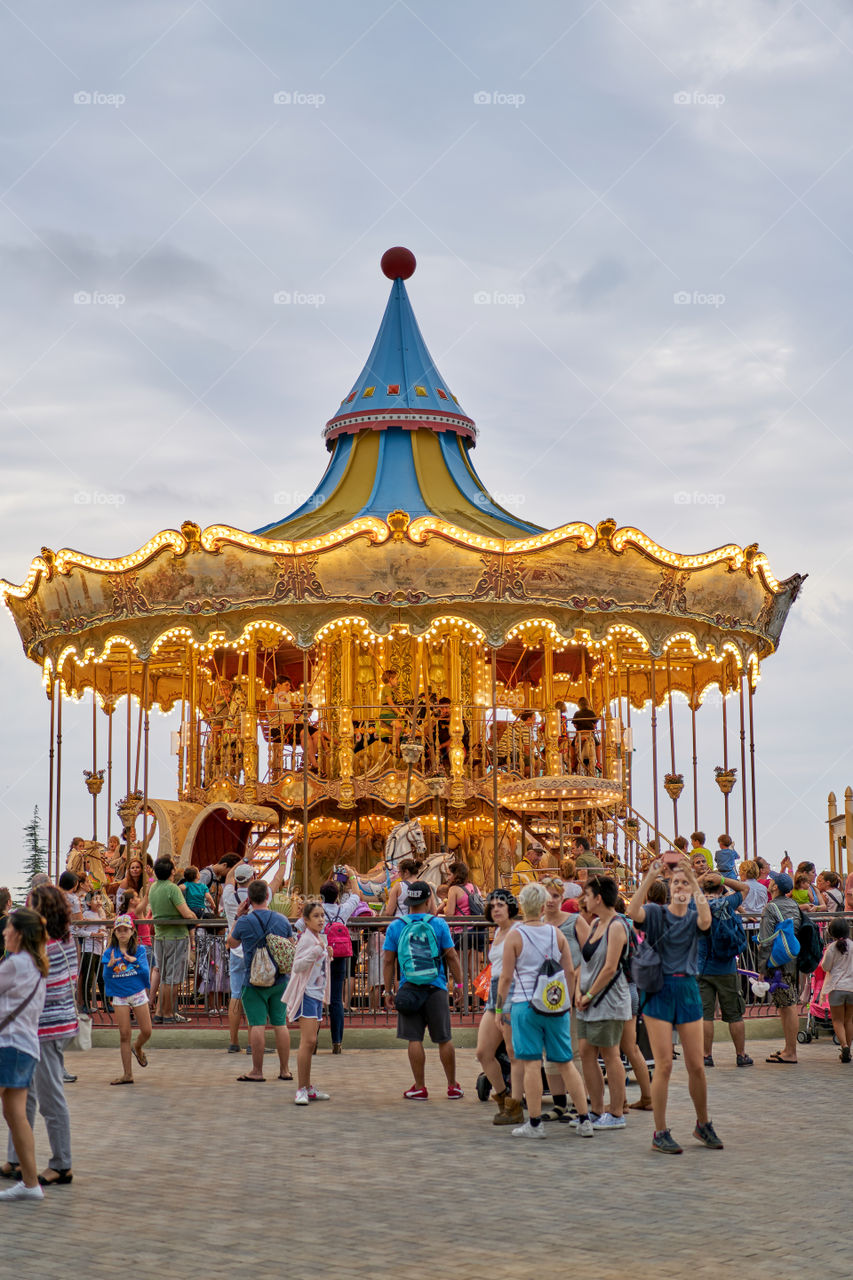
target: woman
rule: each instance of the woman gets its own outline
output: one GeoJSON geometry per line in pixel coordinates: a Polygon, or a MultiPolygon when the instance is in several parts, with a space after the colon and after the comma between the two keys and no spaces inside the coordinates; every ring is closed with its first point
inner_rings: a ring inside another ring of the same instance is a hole
{"type": "Polygon", "coordinates": [[[563,1012],[540,1013],[533,1004],[538,981],[544,961],[549,958],[561,968],[570,994],[574,981],[574,972],[568,943],[563,933],[540,918],[549,895],[543,884],[531,883],[524,886],[518,898],[523,918],[505,941],[495,1014],[503,1026],[503,1001],[509,1001],[514,1051],[524,1067],[523,1078],[529,1121],[511,1130],[514,1136],[544,1139],[541,1111],[542,1086],[540,1069],[543,1051],[552,1071],[560,1074],[564,1095],[570,1094],[578,1114],[577,1135],[591,1138],[594,1133],[589,1116],[583,1080],[573,1062],[569,1017],[570,997],[563,1012]]]}
{"type": "Polygon", "coordinates": [[[619,888],[613,879],[604,875],[592,875],[587,881],[584,893],[584,908],[594,918],[591,928],[584,919],[579,922],[577,936],[581,946],[581,964],[576,973],[576,1004],[580,1054],[590,1101],[590,1114],[595,1129],[625,1128],[625,1073],[619,1053],[624,1025],[631,1017],[631,1000],[627,979],[620,963],[629,946],[629,924],[615,911],[619,888]],[[599,1064],[599,1055],[603,1061],[607,1072],[610,1106],[604,1110],[604,1080],[599,1064]]]}
{"type": "MultiPolygon", "coordinates": [[[[470,882],[468,865],[459,859],[449,864],[449,877],[443,911],[446,918],[461,917],[472,917],[471,896],[476,887],[470,882]]],[[[465,928],[451,925],[451,933],[456,949],[461,952],[463,968],[463,989],[467,990],[470,972],[476,973],[483,965],[483,956],[487,943],[486,931],[482,928],[465,928]]]]}
{"type": "MultiPolygon", "coordinates": [[[[519,909],[516,899],[507,889],[497,889],[488,895],[484,912],[486,920],[496,926],[488,956],[491,967],[490,993],[478,1030],[476,1054],[482,1069],[492,1085],[493,1095],[498,1108],[492,1123],[503,1125],[524,1123],[521,1099],[523,1090],[521,1065],[515,1062],[512,1048],[511,1027],[498,1024],[495,1014],[499,978],[501,974],[504,946],[507,938],[514,927],[519,909]],[[507,1091],[502,1070],[496,1058],[496,1051],[503,1040],[511,1063],[511,1091],[507,1091]]],[[[512,990],[507,998],[512,998],[512,990]]]]}
{"type": "MultiPolygon", "coordinates": [[[[546,877],[540,882],[548,893],[543,912],[544,921],[557,929],[566,938],[574,970],[578,970],[582,959],[577,930],[581,917],[579,913],[584,911],[583,898],[577,900],[576,912],[567,911],[565,905],[566,884],[558,877],[546,877]]],[[[552,1095],[552,1108],[542,1113],[542,1119],[547,1122],[571,1123],[568,1099],[560,1073],[545,1068],[552,1095]]],[[[578,1044],[579,1040],[575,1007],[570,1012],[570,1032],[572,1045],[578,1044]]],[[[583,1074],[582,1063],[578,1069],[583,1074]]]]}
{"type": "Polygon", "coordinates": [[[853,947],[850,941],[850,926],[847,918],[838,918],[830,921],[827,932],[832,940],[826,948],[821,961],[821,966],[827,975],[821,994],[822,999],[828,995],[833,1028],[841,1047],[840,1061],[848,1064],[851,1060],[851,1040],[853,1036],[853,947]]]}
{"type": "Polygon", "coordinates": [[[660,879],[663,869],[660,861],[654,862],[628,905],[628,915],[636,924],[645,928],[646,942],[654,948],[661,960],[663,981],[660,991],[644,996],[642,1010],[655,1064],[651,1087],[655,1127],[652,1150],[666,1154],[681,1154],[683,1149],[673,1138],[667,1125],[666,1110],[669,1084],[673,1065],[672,1030],[678,1031],[688,1076],[688,1087],[696,1112],[696,1126],[692,1135],[707,1147],[721,1150],[723,1145],[710,1122],[707,1109],[707,1088],[704,1068],[703,1015],[697,980],[697,949],[699,932],[708,932],[711,925],[710,907],[689,861],[684,857],[673,871],[670,882],[670,902],[667,907],[648,903],[648,888],[660,879]]]}
{"type": "MultiPolygon", "coordinates": [[[[70,933],[70,910],[64,894],[54,886],[44,885],[31,891],[28,901],[30,907],[44,919],[47,933],[46,953],[49,965],[44,1006],[38,1022],[39,1060],[29,1087],[26,1102],[27,1121],[32,1128],[37,1106],[44,1119],[51,1151],[48,1167],[37,1179],[42,1186],[63,1185],[72,1182],[70,1119],[64,1088],[64,1052],[68,1039],[77,1033],[78,1023],[74,994],[78,965],[76,944],[70,933]]],[[[0,1177],[16,1177],[20,1166],[11,1133],[8,1144],[8,1162],[0,1168],[0,1177]]]]}
{"type": "Polygon", "coordinates": [[[758,882],[768,889],[768,895],[771,881],[770,878],[770,864],[766,859],[757,855],[754,860],[759,871],[758,882]]]}
{"type": "Polygon", "coordinates": [[[120,1036],[120,1051],[123,1074],[109,1083],[114,1086],[134,1083],[131,1054],[144,1069],[148,1064],[143,1045],[151,1038],[152,1028],[147,991],[150,984],[150,978],[146,951],[138,945],[137,934],[133,919],[128,915],[120,915],[114,922],[108,945],[102,957],[102,968],[106,993],[112,1000],[120,1036]],[[137,1040],[132,1044],[131,1008],[138,1027],[137,1040]]]}
{"type": "Polygon", "coordinates": [[[760,882],[759,875],[760,870],[757,859],[753,861],[746,861],[743,865],[743,873],[742,880],[748,886],[741,909],[744,914],[751,915],[760,915],[767,903],[769,896],[766,886],[760,882]]]}
{"type": "Polygon", "coordinates": [[[323,1003],[330,1001],[330,963],[333,957],[324,935],[326,916],[322,903],[306,902],[302,910],[304,926],[297,945],[290,979],[282,1001],[286,1003],[288,1023],[298,1024],[300,1040],[297,1058],[297,1089],[294,1099],[296,1105],[306,1106],[314,1100],[329,1100],[329,1094],[317,1090],[312,1086],[310,1077],[313,1053],[316,1047],[323,1003]]]}
{"type": "Polygon", "coordinates": [[[116,889],[115,900],[115,910],[120,914],[127,910],[127,904],[130,895],[134,895],[143,900],[147,900],[149,886],[142,861],[139,857],[134,855],[128,862],[126,873],[116,889]]]}
{"type": "MultiPolygon", "coordinates": [[[[398,918],[407,915],[406,898],[408,885],[417,880],[420,871],[424,864],[421,859],[402,859],[398,866],[399,879],[393,883],[389,891],[387,901],[381,914],[385,917],[398,918]]],[[[434,915],[438,909],[438,903],[433,901],[432,909],[434,915]]]]}
{"type": "Polygon", "coordinates": [[[822,894],[816,887],[817,872],[814,862],[803,861],[798,866],[793,876],[795,888],[792,897],[805,911],[826,911],[826,903],[822,894]]]}
{"type": "Polygon", "coordinates": [[[840,877],[837,872],[830,870],[824,870],[817,876],[816,887],[824,897],[826,911],[832,913],[844,911],[844,895],[840,877]]]}
{"type": "Polygon", "coordinates": [[[44,1008],[49,964],[46,952],[47,935],[43,919],[34,909],[20,908],[10,913],[4,932],[6,955],[0,965],[0,1099],[3,1113],[20,1166],[20,1181],[0,1194],[0,1200],[41,1200],[44,1194],[37,1175],[33,1129],[27,1117],[28,1093],[40,1055],[38,1032],[40,1018],[44,1008]]]}
{"type": "Polygon", "coordinates": [[[353,955],[352,939],[346,926],[361,902],[363,896],[357,886],[352,868],[345,867],[348,877],[345,887],[333,880],[325,881],[319,889],[325,921],[324,927],[332,954],[329,979],[330,988],[329,1011],[333,1055],[341,1054],[344,1029],[344,1008],[343,993],[353,955]]]}

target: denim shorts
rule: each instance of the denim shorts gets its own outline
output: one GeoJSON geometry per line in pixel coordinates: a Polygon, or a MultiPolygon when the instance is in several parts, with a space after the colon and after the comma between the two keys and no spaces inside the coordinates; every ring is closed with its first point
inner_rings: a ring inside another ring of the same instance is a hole
{"type": "MultiPolygon", "coordinates": [[[[490,984],[490,990],[485,1009],[485,1012],[490,1012],[494,1013],[497,1007],[497,997],[499,978],[492,978],[490,984]]],[[[511,984],[504,1003],[508,1006],[511,1005],[514,987],[514,983],[511,984]]]]}
{"type": "Polygon", "coordinates": [[[5,1088],[27,1089],[30,1085],[38,1060],[32,1056],[11,1046],[0,1047],[0,1087],[5,1088]]]}
{"type": "Polygon", "coordinates": [[[230,987],[230,995],[232,999],[237,1000],[241,999],[243,989],[246,984],[245,956],[237,954],[232,948],[228,953],[228,960],[230,987]]]}
{"type": "Polygon", "coordinates": [[[702,1020],[703,1010],[696,977],[688,975],[681,976],[665,975],[662,988],[658,993],[649,996],[642,1007],[644,1017],[659,1019],[674,1026],[702,1020]]]}
{"type": "Polygon", "coordinates": [[[322,1022],[323,1010],[322,1001],[317,998],[305,995],[302,1000],[300,1008],[292,1013],[288,1012],[288,1021],[295,1022],[302,1017],[315,1019],[322,1022]]]}

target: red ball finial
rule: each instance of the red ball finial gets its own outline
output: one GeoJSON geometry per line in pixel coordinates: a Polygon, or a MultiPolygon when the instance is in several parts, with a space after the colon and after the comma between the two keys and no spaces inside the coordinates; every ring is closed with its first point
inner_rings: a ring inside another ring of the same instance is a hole
{"type": "Polygon", "coordinates": [[[383,254],[380,265],[385,276],[390,279],[409,279],[413,274],[416,267],[416,258],[410,250],[404,247],[397,246],[389,249],[383,254]]]}

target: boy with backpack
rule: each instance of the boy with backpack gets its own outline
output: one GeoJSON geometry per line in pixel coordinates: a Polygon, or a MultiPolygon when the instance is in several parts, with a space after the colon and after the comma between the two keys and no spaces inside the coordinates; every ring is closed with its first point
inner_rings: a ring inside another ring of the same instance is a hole
{"type": "Polygon", "coordinates": [[[386,933],[383,949],[383,975],[386,992],[394,996],[398,1015],[397,1038],[408,1041],[408,1057],[415,1083],[402,1094],[407,1100],[426,1100],[424,1035],[428,1029],[431,1041],[438,1046],[439,1055],[447,1080],[447,1098],[461,1099],[464,1092],[456,1080],[455,1050],[452,1042],[447,979],[447,969],[456,982],[462,982],[461,965],[445,920],[431,914],[429,908],[431,889],[424,881],[416,881],[408,885],[406,902],[408,916],[392,920],[386,933]],[[396,965],[401,973],[399,987],[396,980],[396,965]]]}
{"type": "Polygon", "coordinates": [[[746,1005],[737,969],[738,956],[745,950],[747,941],[745,929],[737,913],[749,888],[747,884],[725,876],[720,872],[711,872],[702,878],[701,884],[711,909],[712,921],[708,935],[699,934],[697,959],[699,992],[702,1001],[704,1040],[704,1064],[706,1068],[714,1067],[713,1050],[715,1012],[718,1003],[722,1020],[726,1024],[736,1051],[737,1067],[753,1066],[753,1059],[746,1053],[744,1017],[746,1005]]]}

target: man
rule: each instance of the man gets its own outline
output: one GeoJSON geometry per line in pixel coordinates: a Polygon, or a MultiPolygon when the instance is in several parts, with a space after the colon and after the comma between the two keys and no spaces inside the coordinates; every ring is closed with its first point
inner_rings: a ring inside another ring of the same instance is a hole
{"type": "Polygon", "coordinates": [[[291,925],[285,916],[269,909],[270,887],[263,880],[254,880],[249,884],[247,899],[238,906],[235,922],[227,938],[230,955],[242,947],[245,977],[241,999],[249,1027],[249,1041],[252,1058],[251,1070],[237,1079],[244,1082],[264,1082],[263,1063],[265,1040],[265,1027],[268,1020],[273,1030],[279,1061],[279,1080],[293,1080],[289,1068],[290,1038],[286,1023],[286,1005],[281,1001],[289,977],[279,973],[271,987],[252,986],[250,979],[252,964],[256,952],[268,934],[289,938],[293,935],[291,925]]]}
{"type": "MultiPolygon", "coordinates": [[[[229,1053],[240,1053],[239,1029],[242,1012],[242,991],[246,981],[243,947],[239,945],[229,950],[229,965],[230,997],[228,1009],[229,1035],[229,1053]]],[[[247,862],[240,862],[227,873],[225,886],[222,893],[222,909],[226,917],[228,934],[233,930],[239,906],[248,899],[248,889],[254,878],[253,868],[247,862]]],[[[247,1051],[251,1053],[251,1044],[247,1051]]]]}
{"type": "Polygon", "coordinates": [[[535,842],[528,846],[527,852],[523,854],[514,869],[510,884],[510,890],[516,898],[525,884],[537,882],[536,870],[541,863],[546,851],[541,844],[535,842]]]}
{"type": "Polygon", "coordinates": [[[418,1007],[405,1012],[398,1009],[397,1038],[408,1041],[408,1055],[414,1082],[402,1095],[409,1100],[426,1100],[424,1034],[428,1029],[432,1043],[436,1044],[447,1081],[447,1098],[462,1099],[463,1091],[456,1079],[456,1062],[451,1030],[447,982],[447,970],[457,984],[462,982],[462,969],[446,921],[429,913],[431,887],[424,881],[415,881],[409,885],[406,900],[408,915],[392,921],[387,930],[383,950],[383,977],[386,992],[393,996],[397,993],[396,963],[399,959],[401,978],[400,986],[418,1007]],[[433,933],[433,941],[426,937],[426,950],[424,944],[424,925],[433,933]],[[420,972],[414,966],[419,961],[420,972]]]}
{"type": "MultiPolygon", "coordinates": [[[[797,1032],[799,1028],[799,1016],[797,1006],[797,967],[796,961],[781,968],[772,968],[775,989],[771,991],[771,999],[779,1014],[785,1043],[782,1049],[771,1054],[765,1061],[775,1064],[793,1064],[797,1062],[797,1032]]],[[[795,930],[799,923],[800,913],[798,904],[792,900],[793,881],[787,873],[770,871],[770,899],[762,914],[758,937],[760,965],[766,973],[770,968],[769,959],[772,946],[771,940],[782,920],[793,919],[795,930]]]]}
{"type": "Polygon", "coordinates": [[[711,943],[716,923],[724,912],[736,913],[741,906],[748,888],[747,884],[715,872],[705,874],[700,881],[711,910],[712,922],[710,933],[699,933],[697,956],[699,990],[703,1009],[704,1061],[705,1068],[714,1067],[713,1052],[715,1008],[719,1004],[722,1021],[727,1024],[730,1037],[735,1048],[737,1066],[745,1068],[754,1065],[745,1048],[745,1028],[744,1024],[745,1002],[737,969],[737,955],[727,959],[719,958],[711,953],[711,943]]]}
{"type": "Polygon", "coordinates": [[[578,701],[578,709],[572,717],[572,723],[575,730],[575,749],[578,769],[591,775],[595,774],[597,761],[595,731],[598,718],[585,697],[580,697],[578,701]]]}
{"type": "Polygon", "coordinates": [[[693,854],[700,853],[704,856],[709,870],[714,870],[714,861],[712,853],[705,845],[706,836],[704,832],[700,831],[695,831],[690,838],[693,854]]]}
{"type": "MultiPolygon", "coordinates": [[[[155,966],[159,974],[159,1012],[152,1020],[158,1024],[171,1024],[188,1021],[175,1010],[178,989],[186,977],[189,948],[189,935],[187,927],[178,922],[181,918],[196,922],[197,916],[187,905],[183,895],[173,880],[175,869],[170,858],[158,858],[154,864],[155,881],[149,892],[149,901],[155,924],[155,966]]],[[[152,1002],[156,994],[155,986],[152,980],[152,1002]]]]}
{"type": "Polygon", "coordinates": [[[573,841],[572,854],[577,870],[593,868],[600,871],[604,869],[598,857],[592,852],[589,839],[584,836],[576,836],[573,841]]]}
{"type": "Polygon", "coordinates": [[[732,878],[737,878],[737,869],[740,856],[736,850],[730,836],[723,834],[718,837],[718,848],[715,858],[716,869],[725,877],[732,878]]]}

